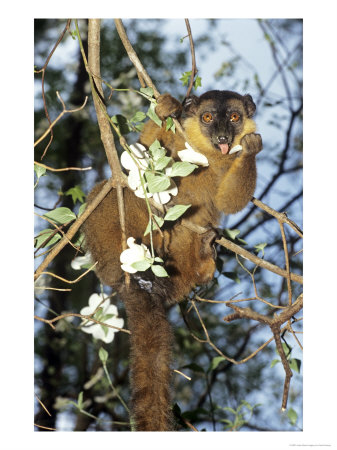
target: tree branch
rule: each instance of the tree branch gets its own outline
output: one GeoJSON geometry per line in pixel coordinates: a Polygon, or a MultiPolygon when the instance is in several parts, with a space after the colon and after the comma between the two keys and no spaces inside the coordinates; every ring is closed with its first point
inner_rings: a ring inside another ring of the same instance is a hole
{"type": "Polygon", "coordinates": [[[116,180],[116,189],[118,205],[119,216],[122,234],[122,247],[124,251],[127,247],[126,238],[125,211],[124,206],[122,180],[122,173],[119,160],[114,141],[114,139],[109,120],[107,118],[106,108],[101,99],[104,98],[100,72],[100,19],[89,19],[88,34],[88,63],[89,73],[92,77],[94,86],[92,84],[94,104],[101,134],[101,138],[107,157],[112,173],[113,179],[116,180]],[[95,95],[95,87],[100,95],[95,95]]]}
{"type": "Polygon", "coordinates": [[[191,50],[192,64],[191,76],[188,89],[186,93],[186,97],[190,97],[189,96],[193,87],[194,79],[197,72],[195,55],[194,46],[190,24],[188,19],[185,19],[186,28],[187,28],[190,45],[191,50]]]}

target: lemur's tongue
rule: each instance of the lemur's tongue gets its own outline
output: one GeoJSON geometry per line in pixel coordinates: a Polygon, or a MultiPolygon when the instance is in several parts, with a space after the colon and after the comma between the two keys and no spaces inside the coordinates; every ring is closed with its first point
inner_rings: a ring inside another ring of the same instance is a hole
{"type": "Polygon", "coordinates": [[[225,144],[218,144],[220,148],[222,154],[226,155],[227,153],[228,155],[229,150],[229,146],[226,142],[225,144]]]}

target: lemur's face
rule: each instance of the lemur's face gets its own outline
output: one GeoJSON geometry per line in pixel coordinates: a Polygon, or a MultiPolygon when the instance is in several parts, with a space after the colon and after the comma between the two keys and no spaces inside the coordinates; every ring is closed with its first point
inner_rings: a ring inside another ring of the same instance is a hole
{"type": "Polygon", "coordinates": [[[244,96],[228,91],[208,91],[200,97],[191,97],[185,100],[182,122],[191,144],[207,155],[211,152],[217,151],[224,155],[228,155],[233,147],[239,144],[244,135],[254,132],[256,128],[255,122],[251,118],[255,111],[255,105],[252,99],[249,95],[244,96]]]}

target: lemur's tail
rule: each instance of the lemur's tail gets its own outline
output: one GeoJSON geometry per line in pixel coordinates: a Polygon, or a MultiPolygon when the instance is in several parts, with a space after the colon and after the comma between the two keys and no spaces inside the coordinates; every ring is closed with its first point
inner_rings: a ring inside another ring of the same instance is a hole
{"type": "Polygon", "coordinates": [[[126,307],[128,326],[132,334],[130,339],[131,347],[130,354],[131,371],[132,415],[137,431],[168,431],[173,429],[173,416],[170,403],[170,385],[171,371],[170,367],[171,357],[172,335],[171,327],[167,319],[164,304],[164,300],[161,295],[146,292],[132,281],[128,289],[124,288],[121,294],[126,307]]]}

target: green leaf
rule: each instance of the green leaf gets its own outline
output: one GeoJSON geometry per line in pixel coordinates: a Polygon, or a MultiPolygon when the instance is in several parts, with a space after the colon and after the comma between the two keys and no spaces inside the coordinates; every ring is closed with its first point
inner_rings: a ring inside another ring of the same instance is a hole
{"type": "Polygon", "coordinates": [[[152,231],[156,230],[158,229],[157,222],[160,228],[163,225],[164,221],[164,219],[155,215],[154,215],[156,222],[153,220],[151,221],[149,220],[148,224],[144,233],[144,237],[145,236],[150,233],[150,223],[152,223],[152,231]]]}
{"type": "Polygon", "coordinates": [[[201,82],[201,78],[198,76],[196,76],[194,83],[194,89],[196,90],[197,88],[202,86],[201,82]]]}
{"type": "Polygon", "coordinates": [[[103,364],[105,364],[107,362],[108,358],[108,353],[102,346],[99,350],[99,357],[103,364]]]}
{"type": "Polygon", "coordinates": [[[186,85],[190,82],[189,81],[191,75],[191,71],[187,71],[183,73],[181,78],[179,78],[180,82],[181,80],[184,87],[186,85]]]}
{"type": "Polygon", "coordinates": [[[170,178],[164,175],[154,175],[154,174],[150,172],[146,172],[145,174],[148,185],[149,192],[152,193],[162,192],[169,188],[169,187],[171,183],[170,178]]]}
{"type": "Polygon", "coordinates": [[[154,93],[152,88],[150,87],[146,87],[148,88],[140,88],[140,92],[141,92],[147,96],[152,98],[154,93]]]}
{"type": "Polygon", "coordinates": [[[155,106],[152,102],[146,114],[146,115],[152,120],[160,127],[162,126],[162,122],[159,118],[155,112],[155,106]]]}
{"type": "Polygon", "coordinates": [[[240,234],[240,230],[238,229],[233,229],[225,228],[223,231],[224,236],[230,239],[235,240],[238,235],[240,234]]]}
{"type": "Polygon", "coordinates": [[[128,122],[127,118],[122,115],[118,114],[111,117],[111,121],[117,126],[119,130],[122,135],[125,135],[131,132],[132,130],[129,125],[128,122]]]}
{"type": "Polygon", "coordinates": [[[42,248],[47,247],[54,244],[61,239],[61,235],[58,233],[55,234],[55,230],[50,229],[46,229],[41,231],[40,231],[39,235],[35,238],[35,241],[34,246],[37,248],[41,247],[42,248]],[[44,243],[52,234],[53,236],[48,243],[44,244],[44,243]]]}
{"type": "Polygon", "coordinates": [[[284,352],[287,359],[289,359],[290,355],[292,351],[292,347],[288,346],[286,343],[282,343],[282,347],[284,352]]]}
{"type": "Polygon", "coordinates": [[[275,366],[276,364],[282,362],[278,359],[273,359],[270,365],[271,368],[275,366]]]}
{"type": "Polygon", "coordinates": [[[242,283],[241,282],[240,278],[238,276],[235,272],[223,272],[222,274],[226,277],[230,279],[238,284],[242,283]]]}
{"type": "Polygon", "coordinates": [[[144,259],[145,260],[138,261],[131,264],[131,268],[132,267],[138,271],[146,271],[151,265],[151,264],[148,260],[144,259]]]}
{"type": "Polygon", "coordinates": [[[108,327],[101,324],[100,325],[103,331],[105,336],[107,336],[109,330],[108,327]]]}
{"type": "Polygon", "coordinates": [[[191,204],[189,205],[176,205],[169,209],[166,214],[164,218],[164,220],[169,221],[173,221],[177,220],[180,216],[184,214],[187,209],[190,208],[191,204]]]}
{"type": "Polygon", "coordinates": [[[132,122],[140,122],[142,121],[146,118],[146,114],[142,111],[137,111],[134,115],[130,120],[132,122]]]}
{"type": "Polygon", "coordinates": [[[163,259],[159,257],[155,257],[154,260],[155,262],[164,263],[163,259]]]}
{"type": "Polygon", "coordinates": [[[158,139],[157,139],[150,145],[149,150],[150,152],[154,152],[154,151],[162,148],[162,147],[158,139]]]}
{"type": "Polygon", "coordinates": [[[301,360],[294,358],[289,360],[289,365],[291,369],[298,373],[300,373],[301,364],[301,360]]]}
{"type": "Polygon", "coordinates": [[[167,156],[163,156],[159,158],[155,161],[154,168],[155,170],[159,171],[165,168],[172,160],[172,158],[167,156]]]}
{"type": "Polygon", "coordinates": [[[267,245],[267,243],[261,243],[259,244],[258,244],[254,246],[255,250],[256,255],[257,254],[261,251],[262,252],[262,256],[264,256],[264,249],[267,245]]]}
{"type": "Polygon", "coordinates": [[[290,421],[291,425],[295,425],[297,421],[298,416],[296,412],[293,408],[290,408],[287,413],[288,417],[290,421]]]}
{"type": "Polygon", "coordinates": [[[226,411],[228,411],[232,413],[232,414],[236,416],[237,415],[237,411],[230,407],[223,407],[222,409],[226,411]]]}
{"type": "Polygon", "coordinates": [[[86,202],[82,204],[79,209],[78,216],[79,217],[82,215],[86,208],[87,204],[86,202]]]}
{"type": "Polygon", "coordinates": [[[84,201],[85,195],[83,191],[81,189],[79,185],[74,186],[76,187],[70,188],[67,192],[66,190],[65,195],[71,195],[72,197],[73,203],[75,204],[78,199],[82,204],[84,201]]]}
{"type": "Polygon", "coordinates": [[[151,268],[152,272],[158,277],[168,277],[168,273],[166,271],[163,266],[157,265],[152,265],[151,268]]]}
{"type": "Polygon", "coordinates": [[[42,167],[36,164],[34,164],[34,170],[38,179],[42,176],[45,175],[46,171],[46,168],[44,167],[42,167]]]}
{"type": "Polygon", "coordinates": [[[64,207],[60,207],[43,215],[46,217],[51,220],[57,224],[64,224],[76,219],[76,215],[68,208],[64,207]]]}
{"type": "Polygon", "coordinates": [[[194,164],[187,162],[177,162],[173,164],[171,173],[170,174],[171,177],[180,176],[187,176],[195,170],[198,166],[194,164]]]}
{"type": "Polygon", "coordinates": [[[101,307],[99,307],[95,313],[94,316],[95,319],[99,321],[102,321],[103,315],[103,308],[101,307]]]}
{"type": "Polygon", "coordinates": [[[227,361],[225,360],[227,359],[221,356],[218,356],[213,358],[209,367],[207,371],[208,372],[209,372],[217,368],[219,364],[223,361],[227,361]]]}
{"type": "Polygon", "coordinates": [[[140,123],[139,123],[135,125],[134,124],[135,131],[140,132],[143,130],[145,124],[142,122],[140,123]]]}
{"type": "Polygon", "coordinates": [[[173,133],[175,133],[175,125],[172,117],[168,117],[166,120],[166,131],[172,130],[173,133]]]}
{"type": "MultiPolygon", "coordinates": [[[[81,232],[76,233],[75,237],[76,238],[72,241],[75,246],[80,247],[83,245],[84,239],[85,238],[84,233],[80,231],[81,232]]],[[[88,268],[93,264],[90,264],[88,265],[81,266],[84,268],[88,268]]]]}

